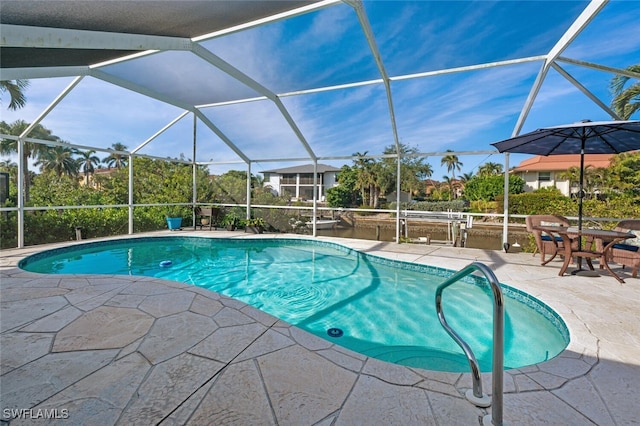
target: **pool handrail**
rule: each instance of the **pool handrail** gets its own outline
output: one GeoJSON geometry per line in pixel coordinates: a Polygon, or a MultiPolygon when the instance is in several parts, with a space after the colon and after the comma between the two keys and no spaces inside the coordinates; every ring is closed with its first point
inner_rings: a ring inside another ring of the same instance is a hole
{"type": "Polygon", "coordinates": [[[438,318],[444,329],[462,349],[467,357],[472,373],[473,389],[468,391],[465,396],[470,401],[479,407],[487,407],[493,404],[491,419],[491,423],[496,426],[503,425],[503,378],[504,356],[504,303],[499,281],[491,269],[483,263],[473,262],[450,277],[438,286],[435,294],[436,310],[438,318]],[[475,271],[479,271],[485,276],[491,287],[493,295],[493,354],[492,377],[493,386],[491,398],[483,394],[481,377],[478,362],[471,348],[447,323],[442,306],[442,293],[444,289],[467,276],[475,271]]]}

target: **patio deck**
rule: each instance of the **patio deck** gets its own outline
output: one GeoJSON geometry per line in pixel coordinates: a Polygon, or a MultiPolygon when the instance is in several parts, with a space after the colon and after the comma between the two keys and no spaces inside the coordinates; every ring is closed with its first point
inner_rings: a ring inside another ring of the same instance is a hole
{"type": "MultiPolygon", "coordinates": [[[[368,358],[316,337],[233,299],[193,286],[145,277],[40,275],[16,269],[17,262],[25,256],[52,246],[0,251],[1,340],[0,421],[15,424],[43,424],[32,417],[56,414],[51,424],[272,424],[319,425],[366,424],[395,425],[477,425],[488,411],[472,405],[462,397],[471,384],[470,374],[444,373],[404,367],[368,358]]],[[[620,272],[627,284],[620,284],[604,271],[599,277],[557,276],[560,262],[539,267],[539,257],[486,250],[328,238],[318,239],[334,241],[375,255],[458,270],[474,260],[490,265],[500,281],[536,296],[562,315],[571,333],[571,344],[558,358],[534,366],[505,372],[504,421],[513,425],[570,424],[624,425],[637,423],[640,415],[637,392],[640,387],[640,326],[637,319],[640,302],[640,279],[631,278],[628,270],[620,272]]],[[[178,235],[205,235],[215,237],[257,238],[240,232],[182,231],[178,235]]],[[[491,392],[490,376],[485,375],[484,390],[491,392]]]]}

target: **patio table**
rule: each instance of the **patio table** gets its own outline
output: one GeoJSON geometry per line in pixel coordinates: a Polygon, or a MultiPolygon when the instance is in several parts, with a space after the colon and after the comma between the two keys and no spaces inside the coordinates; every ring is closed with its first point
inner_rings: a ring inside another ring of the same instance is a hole
{"type": "Polygon", "coordinates": [[[549,226],[534,226],[533,229],[547,233],[551,235],[556,235],[563,239],[564,247],[564,262],[559,273],[560,277],[564,275],[573,257],[577,257],[579,268],[581,264],[581,258],[585,258],[589,261],[592,258],[598,258],[601,265],[615,278],[621,283],[625,281],[621,278],[608,266],[606,254],[615,246],[613,245],[625,239],[636,237],[631,233],[593,229],[584,229],[580,230],[575,227],[549,226]],[[592,244],[588,244],[584,249],[580,243],[577,248],[573,248],[571,242],[574,238],[583,236],[587,237],[590,243],[594,239],[603,241],[603,247],[602,251],[594,250],[591,249],[592,244]]]}

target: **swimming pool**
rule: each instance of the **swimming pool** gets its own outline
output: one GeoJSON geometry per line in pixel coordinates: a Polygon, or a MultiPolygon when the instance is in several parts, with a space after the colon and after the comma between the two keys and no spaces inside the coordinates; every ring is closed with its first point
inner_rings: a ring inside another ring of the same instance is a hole
{"type": "MultiPolygon", "coordinates": [[[[191,237],[149,237],[90,243],[42,252],[23,259],[19,265],[24,270],[41,273],[74,274],[119,274],[153,276],[199,286],[242,301],[325,339],[368,356],[403,365],[441,371],[468,372],[468,362],[460,349],[439,324],[435,310],[434,293],[438,285],[455,271],[390,260],[362,253],[334,243],[300,239],[227,239],[191,237]],[[328,331],[334,329],[342,331],[341,337],[332,337],[328,331]]],[[[503,284],[505,304],[505,368],[517,368],[551,359],[561,352],[569,342],[569,332],[560,316],[538,299],[503,284]]],[[[469,276],[445,290],[443,305],[450,324],[473,349],[483,372],[491,371],[492,351],[492,295],[484,278],[469,276]]]]}

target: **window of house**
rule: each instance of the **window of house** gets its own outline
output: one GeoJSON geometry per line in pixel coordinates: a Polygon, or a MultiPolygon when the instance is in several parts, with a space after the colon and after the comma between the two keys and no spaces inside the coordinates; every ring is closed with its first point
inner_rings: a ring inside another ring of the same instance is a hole
{"type": "Polygon", "coordinates": [[[546,182],[551,181],[551,172],[538,172],[538,181],[542,182],[546,182]]]}
{"type": "Polygon", "coordinates": [[[281,178],[281,184],[296,184],[296,174],[283,174],[281,178]]]}

